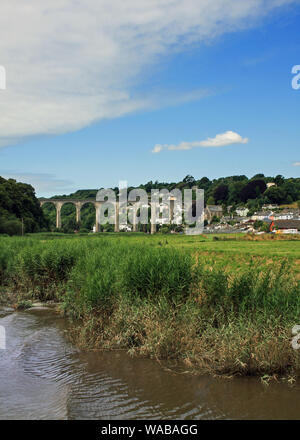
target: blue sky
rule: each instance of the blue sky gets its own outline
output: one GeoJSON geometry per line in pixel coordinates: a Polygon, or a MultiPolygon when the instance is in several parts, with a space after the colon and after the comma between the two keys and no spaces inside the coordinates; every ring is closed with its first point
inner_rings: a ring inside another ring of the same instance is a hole
{"type": "MultiPolygon", "coordinates": [[[[269,175],[299,176],[300,167],[293,165],[299,161],[300,91],[291,88],[292,67],[300,63],[300,2],[283,2],[283,7],[270,9],[267,14],[263,11],[263,1],[260,9],[247,10],[236,20],[230,18],[226,25],[218,25],[221,16],[212,17],[209,30],[199,17],[198,30],[193,36],[194,22],[187,16],[181,33],[177,34],[161,49],[157,50],[158,39],[152,25],[149,35],[141,45],[135,43],[134,51],[129,51],[120,62],[120,73],[115,67],[115,59],[108,56],[94,68],[93,57],[99,47],[85,58],[79,81],[72,84],[72,58],[63,65],[62,74],[56,69],[41,83],[31,65],[52,67],[44,63],[45,49],[30,47],[29,41],[25,47],[23,84],[20,79],[20,68],[10,62],[9,53],[5,53],[2,62],[0,45],[0,64],[7,66],[7,89],[0,91],[1,129],[3,136],[0,151],[0,175],[11,177],[33,184],[39,196],[69,193],[77,189],[116,186],[120,180],[127,180],[130,186],[150,181],[177,181],[190,174],[197,178],[205,176],[212,178],[237,174],[253,175],[260,172],[269,175]],[[226,138],[222,145],[214,145],[214,137],[232,132],[245,141],[230,143],[226,138]],[[27,78],[28,94],[20,97],[20,86],[26,87],[27,78]],[[151,152],[156,144],[163,147],[158,153],[151,152]],[[11,124],[10,103],[16,119],[11,124]],[[26,49],[31,67],[27,69],[26,49]],[[188,148],[182,150],[181,143],[186,143],[188,148]],[[209,137],[213,145],[205,146],[209,137]],[[59,111],[50,111],[56,104],[59,111]],[[94,95],[102,97],[93,102],[94,95]],[[148,47],[153,47],[147,57],[148,47]],[[57,75],[61,78],[58,88],[57,75]],[[26,107],[32,99],[32,107],[26,107]],[[198,144],[191,149],[192,142],[198,144]]],[[[56,43],[61,47],[67,42],[65,33],[56,43]]],[[[75,18],[67,14],[64,20],[71,23],[75,18]]],[[[125,29],[121,23],[115,24],[117,31],[125,29]]],[[[232,11],[237,3],[226,1],[232,11]]],[[[180,28],[181,23],[179,10],[176,24],[180,28]]],[[[138,23],[143,30],[144,22],[138,16],[138,23]]],[[[34,35],[37,39],[42,31],[39,27],[34,35]]],[[[109,41],[105,47],[107,52],[112,46],[109,41]]],[[[207,21],[216,13],[213,9],[207,21]]],[[[16,47],[24,43],[15,40],[16,47]]],[[[219,8],[222,15],[222,0],[219,8]]]]}

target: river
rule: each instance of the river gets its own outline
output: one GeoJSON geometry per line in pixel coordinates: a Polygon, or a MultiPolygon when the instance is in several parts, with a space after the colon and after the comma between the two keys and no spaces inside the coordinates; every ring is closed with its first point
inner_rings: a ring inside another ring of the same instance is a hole
{"type": "Polygon", "coordinates": [[[210,377],[200,377],[187,374],[179,374],[169,371],[153,360],[129,357],[124,351],[102,352],[84,352],[79,350],[69,342],[66,336],[67,328],[65,320],[46,308],[32,309],[22,312],[13,312],[9,309],[3,307],[0,311],[0,325],[6,328],[6,349],[0,349],[0,419],[195,419],[299,419],[300,395],[300,384],[290,386],[284,383],[272,383],[268,386],[262,385],[258,378],[217,379],[210,377]]]}

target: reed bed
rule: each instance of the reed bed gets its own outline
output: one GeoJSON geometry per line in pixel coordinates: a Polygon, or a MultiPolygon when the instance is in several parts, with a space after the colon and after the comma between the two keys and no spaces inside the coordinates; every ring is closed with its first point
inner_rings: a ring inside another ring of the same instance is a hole
{"type": "Polygon", "coordinates": [[[287,258],[251,257],[238,260],[224,253],[221,258],[212,253],[191,250],[183,246],[170,246],[167,241],[136,239],[131,241],[119,236],[113,238],[104,236],[95,239],[80,237],[71,239],[14,238],[0,237],[0,278],[3,291],[18,291],[21,302],[28,298],[59,301],[63,312],[71,322],[70,335],[83,348],[117,348],[128,349],[130,353],[160,359],[180,360],[196,371],[217,374],[299,374],[299,353],[291,347],[291,328],[300,321],[300,286],[291,261],[287,258]]]}

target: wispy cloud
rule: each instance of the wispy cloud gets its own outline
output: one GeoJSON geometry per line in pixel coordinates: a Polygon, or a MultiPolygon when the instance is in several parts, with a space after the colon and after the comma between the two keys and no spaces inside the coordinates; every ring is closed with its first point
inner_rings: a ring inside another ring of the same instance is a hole
{"type": "MultiPolygon", "coordinates": [[[[7,145],[29,136],[41,134],[56,134],[76,130],[105,118],[114,118],[131,112],[179,102],[172,98],[160,102],[159,97],[155,102],[147,96],[137,96],[135,92],[140,84],[143,73],[172,52],[184,50],[187,45],[204,42],[228,32],[236,32],[252,25],[275,8],[298,0],[163,0],[115,0],[111,1],[89,0],[82,2],[66,0],[51,0],[51,2],[15,0],[2,0],[0,20],[0,64],[5,67],[7,76],[6,90],[0,91],[0,146],[7,145]]],[[[193,99],[193,91],[187,96],[181,99],[193,99]]]]}
{"type": "Polygon", "coordinates": [[[218,134],[213,138],[207,138],[206,140],[190,142],[182,142],[178,145],[168,144],[156,144],[153,149],[151,153],[158,153],[164,150],[189,150],[193,148],[202,147],[202,148],[221,147],[234,144],[244,144],[248,143],[249,139],[248,138],[244,138],[240,135],[232,131],[228,131],[222,134],[218,134]]]}
{"type": "Polygon", "coordinates": [[[263,53],[259,53],[256,57],[249,57],[245,59],[244,58],[243,64],[250,67],[252,66],[254,67],[258,65],[259,64],[264,63],[271,60],[277,54],[279,49],[278,48],[274,49],[274,47],[272,50],[264,51],[263,53]]]}
{"type": "Polygon", "coordinates": [[[300,166],[300,162],[294,162],[293,165],[294,166],[296,167],[300,166]]]}
{"type": "Polygon", "coordinates": [[[74,190],[74,183],[68,180],[60,179],[55,176],[51,174],[44,173],[40,173],[20,172],[16,171],[0,170],[0,175],[6,179],[14,179],[20,182],[26,183],[32,185],[35,189],[38,196],[47,196],[55,194],[69,193],[74,190]]]}

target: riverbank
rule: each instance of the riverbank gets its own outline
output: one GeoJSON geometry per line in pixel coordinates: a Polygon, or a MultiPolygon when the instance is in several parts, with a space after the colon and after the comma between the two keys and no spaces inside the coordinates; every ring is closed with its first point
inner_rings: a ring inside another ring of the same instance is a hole
{"type": "Polygon", "coordinates": [[[1,379],[0,384],[0,419],[51,420],[57,419],[78,420],[99,420],[104,419],[149,420],[254,419],[299,419],[299,402],[300,382],[293,382],[291,386],[282,380],[271,380],[268,387],[255,377],[239,377],[226,380],[205,375],[185,374],[188,369],[177,362],[154,362],[144,357],[127,355],[126,350],[80,350],[68,341],[68,321],[48,308],[36,308],[16,312],[0,307],[0,324],[6,328],[7,340],[7,350],[0,350],[1,379]]]}
{"type": "Polygon", "coordinates": [[[178,237],[177,246],[170,246],[167,238],[145,240],[145,236],[131,240],[120,235],[115,237],[83,238],[49,240],[34,238],[0,238],[1,255],[0,276],[3,291],[24,292],[18,296],[18,301],[61,301],[61,311],[71,321],[70,338],[83,348],[127,349],[131,354],[158,359],[173,359],[184,363],[189,369],[202,373],[233,375],[287,375],[300,376],[299,352],[291,347],[291,328],[299,323],[300,301],[300,285],[292,260],[288,258],[235,253],[235,258],[228,252],[216,254],[197,247],[197,237],[192,246],[189,236],[190,248],[184,245],[180,246],[182,238],[178,237]]]}

